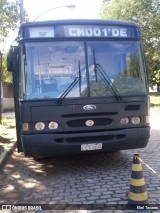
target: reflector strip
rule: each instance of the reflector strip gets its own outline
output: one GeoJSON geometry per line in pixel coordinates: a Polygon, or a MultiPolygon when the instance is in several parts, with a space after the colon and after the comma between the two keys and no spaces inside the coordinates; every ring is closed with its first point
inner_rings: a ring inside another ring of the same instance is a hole
{"type": "Polygon", "coordinates": [[[129,192],[128,194],[128,198],[135,201],[144,201],[148,199],[148,197],[147,192],[141,193],[136,194],[136,193],[129,192]]]}
{"type": "Polygon", "coordinates": [[[130,184],[134,186],[141,186],[145,185],[145,181],[144,178],[139,179],[135,179],[131,178],[130,180],[130,184]]]}

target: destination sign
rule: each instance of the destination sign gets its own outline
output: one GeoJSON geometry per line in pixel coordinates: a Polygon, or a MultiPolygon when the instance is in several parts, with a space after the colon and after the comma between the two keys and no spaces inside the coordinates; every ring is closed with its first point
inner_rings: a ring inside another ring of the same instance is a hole
{"type": "Polygon", "coordinates": [[[41,37],[39,38],[50,37],[57,37],[55,38],[61,37],[59,38],[68,37],[104,37],[125,38],[133,38],[137,37],[136,32],[136,28],[132,27],[111,26],[88,25],[60,25],[56,26],[50,26],[34,27],[30,27],[29,30],[29,37],[32,38],[41,37]]]}
{"type": "Polygon", "coordinates": [[[128,29],[126,28],[120,27],[108,26],[110,27],[96,26],[66,26],[64,27],[65,31],[65,36],[68,37],[128,37],[128,29]]]}
{"type": "Polygon", "coordinates": [[[39,37],[43,38],[41,37],[54,37],[54,28],[49,26],[48,27],[44,26],[46,27],[31,27],[29,28],[30,36],[30,37],[34,38],[39,37]]]}

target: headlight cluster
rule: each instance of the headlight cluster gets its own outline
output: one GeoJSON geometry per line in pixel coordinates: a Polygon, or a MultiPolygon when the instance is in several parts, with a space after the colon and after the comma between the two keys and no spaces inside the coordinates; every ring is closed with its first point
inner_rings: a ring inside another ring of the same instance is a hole
{"type": "Polygon", "coordinates": [[[128,124],[130,122],[135,125],[140,123],[141,121],[140,117],[136,116],[129,118],[127,117],[121,118],[120,121],[121,124],[128,124]]]}
{"type": "MultiPolygon", "coordinates": [[[[38,131],[44,130],[46,127],[45,123],[43,122],[37,122],[35,125],[35,129],[38,131]]],[[[59,128],[58,127],[58,123],[53,121],[49,122],[49,123],[47,128],[51,130],[59,128]]]]}

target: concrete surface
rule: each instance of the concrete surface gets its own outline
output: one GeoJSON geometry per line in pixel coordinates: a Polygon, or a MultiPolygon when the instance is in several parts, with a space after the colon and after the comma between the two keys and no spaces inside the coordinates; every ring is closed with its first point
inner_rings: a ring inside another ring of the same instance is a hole
{"type": "MultiPolygon", "coordinates": [[[[7,143],[4,144],[5,148],[4,146],[4,151],[0,152],[0,166],[3,166],[4,165],[6,160],[14,150],[16,147],[16,140],[12,141],[11,143],[10,139],[8,139],[10,142],[10,143],[7,144],[7,143]]],[[[15,117],[15,113],[13,112],[4,112],[3,114],[2,112],[2,117],[5,118],[13,118],[15,117]]],[[[10,131],[3,133],[5,134],[12,134],[9,132],[10,131]]],[[[12,132],[14,131],[14,135],[15,133],[15,129],[13,129],[12,132]]],[[[4,131],[3,128],[2,131],[4,131]]]]}

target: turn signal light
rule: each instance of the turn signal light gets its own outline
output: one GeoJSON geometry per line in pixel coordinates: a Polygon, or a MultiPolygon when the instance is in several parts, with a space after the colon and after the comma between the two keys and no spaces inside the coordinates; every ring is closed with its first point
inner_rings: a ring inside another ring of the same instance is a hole
{"type": "Polygon", "coordinates": [[[150,116],[145,116],[145,120],[146,124],[150,124],[150,116]]]}
{"type": "Polygon", "coordinates": [[[22,131],[29,131],[29,124],[27,123],[22,123],[22,131]]]}

